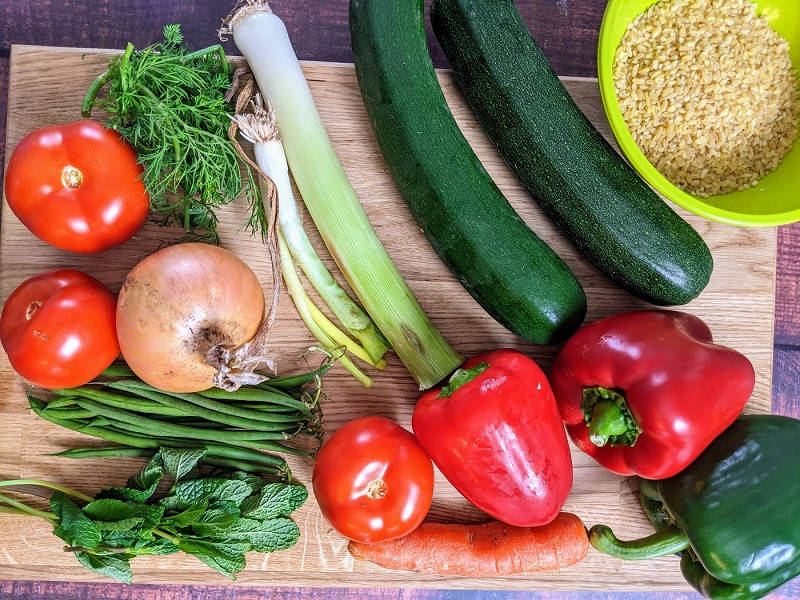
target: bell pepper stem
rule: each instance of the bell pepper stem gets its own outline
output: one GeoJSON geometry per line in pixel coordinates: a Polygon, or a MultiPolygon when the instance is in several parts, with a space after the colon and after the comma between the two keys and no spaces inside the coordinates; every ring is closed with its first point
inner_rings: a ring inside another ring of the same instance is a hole
{"type": "Polygon", "coordinates": [[[592,418],[588,427],[590,441],[594,444],[599,447],[605,446],[611,436],[618,436],[624,434],[627,429],[626,419],[623,413],[615,403],[609,400],[605,400],[595,404],[592,414],[592,418]]]}
{"type": "Polygon", "coordinates": [[[641,478],[639,481],[639,486],[640,494],[652,500],[661,501],[661,495],[658,490],[656,482],[648,479],[641,478]]]}
{"type": "Polygon", "coordinates": [[[623,392],[599,386],[583,388],[581,407],[587,427],[590,441],[599,448],[608,444],[612,446],[624,445],[633,447],[641,431],[629,408],[623,392]]]}
{"type": "Polygon", "coordinates": [[[450,397],[457,390],[472,381],[479,375],[489,368],[489,363],[483,362],[469,369],[460,368],[455,371],[446,385],[442,389],[438,397],[443,398],[450,397]]]}
{"type": "Polygon", "coordinates": [[[610,528],[604,525],[596,525],[589,530],[589,540],[593,547],[602,553],[626,560],[644,560],[676,553],[684,550],[689,547],[689,540],[685,533],[675,527],[668,527],[649,536],[636,540],[627,541],[619,540],[610,528]]]}

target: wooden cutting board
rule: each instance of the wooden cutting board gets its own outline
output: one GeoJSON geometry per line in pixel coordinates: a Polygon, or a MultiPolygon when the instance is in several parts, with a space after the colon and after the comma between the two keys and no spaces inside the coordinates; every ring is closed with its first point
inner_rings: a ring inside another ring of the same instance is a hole
{"type": "MultiPolygon", "coordinates": [[[[331,139],[375,229],[432,321],[457,350],[467,356],[510,345],[549,365],[556,349],[530,345],[493,322],[447,271],[416,226],[392,182],[369,125],[351,65],[305,63],[304,68],[331,139]]],[[[687,590],[675,557],[627,563],[592,552],[582,563],[557,572],[492,579],[441,577],[387,571],[350,558],[343,538],[331,530],[312,499],[294,516],[304,532],[294,549],[271,555],[251,554],[239,584],[340,586],[598,590],[687,590]]],[[[713,253],[716,268],[707,290],[686,309],[708,321],[717,341],[746,353],[756,368],[757,384],[748,412],[770,411],[776,246],[775,229],[740,229],[711,223],[679,210],[705,238],[713,253]]],[[[24,383],[12,372],[4,353],[0,353],[0,478],[26,477],[60,481],[92,495],[101,487],[121,484],[142,462],[130,459],[73,461],[43,455],[73,446],[98,442],[40,420],[27,409],[24,383]]],[[[11,56],[6,156],[24,136],[39,127],[77,120],[84,91],[107,62],[107,51],[14,46],[11,56]]],[[[20,224],[3,201],[0,243],[0,301],[27,277],[50,269],[71,267],[86,271],[116,290],[133,265],[179,233],[148,225],[124,246],[88,257],[64,252],[43,244],[20,224]]],[[[439,74],[445,93],[462,130],[505,195],[526,221],[564,258],[586,288],[589,321],[645,305],[614,285],[576,252],[557,232],[516,181],[477,124],[447,72],[439,74]]],[[[413,381],[393,355],[385,372],[374,372],[374,386],[366,391],[338,366],[326,377],[325,425],[329,434],[351,418],[375,413],[397,420],[407,428],[418,393],[413,381]]],[[[0,579],[103,580],[77,564],[44,522],[4,516],[0,517],[0,579]]],[[[600,522],[612,525],[621,537],[643,536],[651,531],[637,504],[633,482],[609,473],[575,450],[575,486],[564,508],[577,514],[589,525],[600,522]]],[[[176,556],[134,559],[134,581],[142,583],[219,583],[227,581],[192,557],[176,556]]],[[[289,372],[304,365],[298,356],[313,342],[285,294],[271,339],[280,372],[289,372]]],[[[260,242],[240,231],[244,207],[238,205],[222,210],[221,229],[224,245],[246,260],[269,289],[267,254],[260,242]]],[[[438,473],[431,519],[474,522],[482,519],[438,473]]],[[[566,86],[588,116],[608,136],[595,79],[566,79],[566,86]]],[[[309,485],[311,461],[293,461],[293,470],[301,482],[309,485]]],[[[321,253],[324,249],[308,219],[308,230],[321,253]]]]}

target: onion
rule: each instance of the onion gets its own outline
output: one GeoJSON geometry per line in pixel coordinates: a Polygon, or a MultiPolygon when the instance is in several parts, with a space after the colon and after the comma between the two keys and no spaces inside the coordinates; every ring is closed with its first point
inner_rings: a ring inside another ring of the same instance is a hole
{"type": "Polygon", "coordinates": [[[260,284],[252,270],[234,254],[220,247],[197,243],[187,243],[167,247],[144,259],[128,274],[120,293],[117,306],[117,332],[122,355],[136,375],[149,384],[165,391],[186,393],[201,391],[219,384],[219,373],[228,374],[237,367],[229,364],[231,357],[242,359],[242,349],[247,356],[248,343],[259,333],[264,315],[264,298],[260,284]]]}

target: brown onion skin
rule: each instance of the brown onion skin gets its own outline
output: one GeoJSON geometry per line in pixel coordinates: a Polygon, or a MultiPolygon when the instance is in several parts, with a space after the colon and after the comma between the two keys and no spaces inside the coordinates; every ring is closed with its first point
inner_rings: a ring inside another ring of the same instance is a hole
{"type": "Polygon", "coordinates": [[[117,332],[122,356],[136,375],[150,385],[166,391],[185,393],[198,392],[212,387],[216,369],[208,364],[206,354],[211,347],[219,343],[234,349],[251,340],[259,329],[264,313],[264,297],[259,281],[251,269],[233,253],[220,247],[199,243],[185,243],[167,247],[142,260],[128,275],[119,294],[116,317],[117,332]]]}

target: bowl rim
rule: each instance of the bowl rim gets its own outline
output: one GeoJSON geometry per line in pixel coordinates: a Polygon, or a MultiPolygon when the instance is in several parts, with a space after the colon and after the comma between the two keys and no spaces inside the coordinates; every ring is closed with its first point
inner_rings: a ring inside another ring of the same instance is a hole
{"type": "Polygon", "coordinates": [[[660,194],[681,207],[697,215],[716,222],[733,225],[749,227],[769,227],[789,224],[800,221],[800,207],[788,211],[753,215],[730,210],[711,205],[699,197],[690,194],[677,187],[654,167],[637,145],[624,120],[617,98],[613,80],[613,60],[618,44],[611,48],[609,42],[611,23],[611,13],[617,5],[627,0],[609,0],[604,11],[599,31],[597,47],[597,74],[603,108],[612,133],[625,158],[643,179],[660,194]],[[611,77],[605,76],[604,64],[608,64],[611,77]]]}

